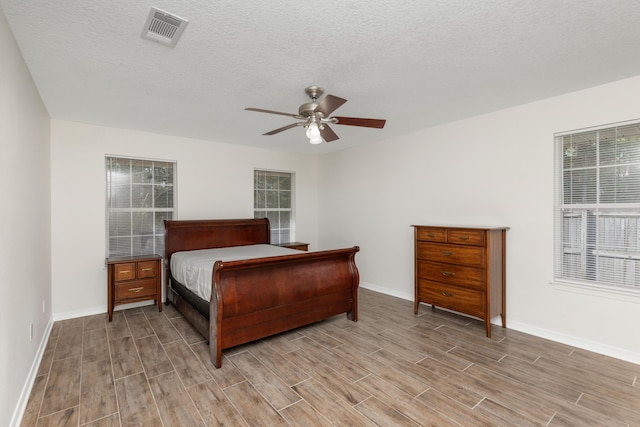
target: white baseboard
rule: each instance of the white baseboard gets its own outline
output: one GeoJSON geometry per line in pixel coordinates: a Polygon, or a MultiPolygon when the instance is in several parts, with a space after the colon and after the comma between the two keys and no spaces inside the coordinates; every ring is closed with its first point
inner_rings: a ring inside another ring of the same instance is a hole
{"type": "Polygon", "coordinates": [[[410,293],[400,292],[394,289],[387,288],[364,282],[361,281],[359,286],[363,288],[367,289],[387,295],[394,296],[405,300],[414,301],[414,294],[410,293]]]}
{"type": "Polygon", "coordinates": [[[575,347],[594,352],[611,357],[627,361],[636,364],[640,364],[640,354],[631,351],[569,335],[516,321],[508,320],[507,323],[508,328],[532,335],[575,347]]]}
{"type": "MultiPolygon", "coordinates": [[[[54,321],[64,320],[93,315],[105,313],[107,312],[107,306],[102,306],[100,307],[96,307],[85,309],[57,313],[53,313],[54,321]]],[[[148,300],[140,302],[121,305],[117,306],[114,310],[114,312],[121,310],[145,306],[155,304],[152,300],[148,300]]]]}
{"type": "Polygon", "coordinates": [[[38,371],[47,345],[54,321],[51,319],[47,325],[35,356],[25,383],[22,389],[10,423],[10,427],[19,427],[21,423],[32,389],[38,371]]]}
{"type": "MultiPolygon", "coordinates": [[[[612,346],[549,330],[524,323],[511,320],[507,317],[507,328],[512,329],[546,339],[604,355],[633,363],[640,364],[640,354],[627,350],[612,346]]],[[[360,286],[367,289],[388,295],[412,301],[414,300],[414,294],[401,292],[396,290],[382,287],[361,281],[360,286]]],[[[500,325],[501,321],[500,317],[492,319],[492,323],[500,325]]]]}

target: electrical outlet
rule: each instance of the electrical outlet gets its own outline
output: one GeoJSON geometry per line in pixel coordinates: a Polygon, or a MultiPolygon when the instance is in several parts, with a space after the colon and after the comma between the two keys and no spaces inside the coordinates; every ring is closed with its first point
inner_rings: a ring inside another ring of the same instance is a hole
{"type": "Polygon", "coordinates": [[[34,340],[33,339],[33,325],[31,322],[30,327],[30,341],[34,340]]]}

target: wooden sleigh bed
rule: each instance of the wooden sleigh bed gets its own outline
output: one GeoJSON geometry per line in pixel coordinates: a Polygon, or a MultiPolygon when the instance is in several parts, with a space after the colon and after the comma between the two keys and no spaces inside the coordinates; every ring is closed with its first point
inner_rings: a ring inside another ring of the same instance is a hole
{"type": "Polygon", "coordinates": [[[171,256],[177,252],[265,244],[270,244],[270,228],[268,219],[208,220],[165,221],[165,237],[166,297],[203,336],[208,337],[212,363],[219,368],[222,362],[222,350],[312,323],[344,312],[350,320],[357,321],[359,276],[355,261],[355,254],[359,251],[358,247],[312,252],[295,251],[291,254],[250,259],[226,261],[215,261],[212,272],[210,301],[204,301],[176,279],[171,270],[171,256]]]}

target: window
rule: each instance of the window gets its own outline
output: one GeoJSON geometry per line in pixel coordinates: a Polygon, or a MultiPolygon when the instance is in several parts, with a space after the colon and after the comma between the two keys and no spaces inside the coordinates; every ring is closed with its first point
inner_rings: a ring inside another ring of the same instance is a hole
{"type": "Polygon", "coordinates": [[[294,230],[293,193],[293,173],[254,170],[254,218],[268,218],[270,222],[271,232],[271,243],[275,244],[289,242],[294,240],[294,230]]]}
{"type": "Polygon", "coordinates": [[[107,257],[156,254],[164,255],[164,219],[173,219],[175,212],[175,174],[176,164],[172,162],[112,157],[106,157],[107,208],[106,217],[107,257]]]}
{"type": "Polygon", "coordinates": [[[640,122],[628,122],[615,125],[560,134],[556,134],[555,252],[554,267],[555,282],[568,282],[579,287],[590,288],[598,287],[606,292],[640,296],[640,122]]]}

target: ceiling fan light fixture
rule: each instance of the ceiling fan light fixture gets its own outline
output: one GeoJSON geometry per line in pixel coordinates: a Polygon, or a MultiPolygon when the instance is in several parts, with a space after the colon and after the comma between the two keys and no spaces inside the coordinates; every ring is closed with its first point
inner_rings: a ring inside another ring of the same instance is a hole
{"type": "Polygon", "coordinates": [[[316,121],[312,121],[307,127],[306,135],[310,140],[320,138],[320,130],[317,122],[316,121]]]}
{"type": "Polygon", "coordinates": [[[323,140],[320,136],[316,137],[313,137],[309,139],[309,141],[310,143],[315,145],[316,144],[320,144],[324,141],[323,140]]]}

